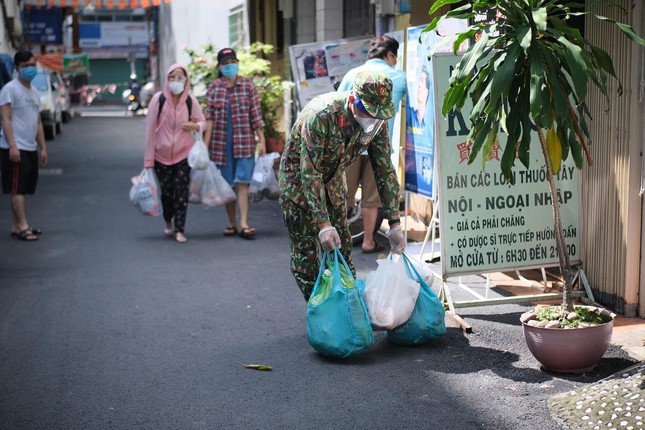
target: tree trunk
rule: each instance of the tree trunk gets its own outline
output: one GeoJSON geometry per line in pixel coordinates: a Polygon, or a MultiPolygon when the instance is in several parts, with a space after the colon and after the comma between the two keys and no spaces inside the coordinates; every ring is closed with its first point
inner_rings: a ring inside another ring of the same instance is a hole
{"type": "Polygon", "coordinates": [[[560,208],[552,165],[549,157],[547,145],[543,129],[539,126],[537,130],[546,167],[546,175],[551,194],[554,226],[556,242],[560,269],[564,279],[563,298],[563,308],[569,312],[573,311],[572,282],[572,274],[569,256],[566,248],[561,219],[560,214],[560,208]]]}

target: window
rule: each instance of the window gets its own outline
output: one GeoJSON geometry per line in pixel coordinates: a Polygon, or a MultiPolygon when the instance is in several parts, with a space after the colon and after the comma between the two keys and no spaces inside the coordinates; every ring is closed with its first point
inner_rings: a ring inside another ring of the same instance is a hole
{"type": "Polygon", "coordinates": [[[354,37],[367,35],[371,36],[375,34],[374,21],[375,23],[375,15],[374,6],[370,4],[370,0],[343,0],[343,37],[354,37]]]}

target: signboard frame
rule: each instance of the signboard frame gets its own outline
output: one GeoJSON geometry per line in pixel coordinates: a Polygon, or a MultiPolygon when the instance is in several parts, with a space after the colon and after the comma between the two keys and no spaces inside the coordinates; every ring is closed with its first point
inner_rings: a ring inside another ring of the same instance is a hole
{"type": "MultiPolygon", "coordinates": [[[[468,99],[460,112],[453,112],[446,117],[438,113],[435,123],[438,192],[437,201],[441,242],[441,287],[440,296],[449,309],[449,314],[467,331],[471,328],[455,312],[455,307],[464,307],[526,302],[561,298],[563,293],[548,293],[488,299],[463,286],[463,288],[475,296],[477,300],[453,302],[445,279],[463,275],[482,275],[486,273],[541,269],[544,277],[544,268],[559,266],[553,230],[552,211],[549,188],[538,172],[544,167],[539,164],[531,171],[518,161],[513,170],[516,177],[515,185],[503,183],[499,162],[490,159],[486,170],[482,170],[481,153],[471,165],[466,164],[469,153],[459,155],[460,161],[456,164],[449,153],[469,149],[469,144],[466,140],[470,125],[468,118],[473,103],[468,99]],[[498,246],[500,234],[507,238],[513,237],[517,240],[503,245],[528,244],[538,250],[531,259],[520,261],[516,258],[522,249],[507,249],[507,262],[491,266],[488,260],[487,247],[493,237],[498,246]],[[465,250],[473,255],[479,254],[484,264],[468,265],[452,270],[456,253],[465,250]],[[505,216],[503,212],[513,195],[515,200],[509,220],[522,220],[521,225],[506,225],[500,231],[500,223],[496,224],[491,219],[502,220],[505,216]],[[473,215],[476,204],[479,210],[494,210],[495,214],[466,219],[467,214],[473,215]],[[541,230],[545,237],[536,244],[536,232],[541,230]],[[476,189],[470,196],[466,193],[469,186],[476,189]],[[529,190],[530,186],[543,187],[541,191],[529,190]],[[540,212],[529,217],[529,209],[540,212]],[[448,186],[451,175],[453,182],[452,187],[448,186]],[[521,226],[521,231],[510,230],[521,226]],[[542,249],[547,249],[546,256],[542,254],[542,249]],[[535,181],[531,179],[534,174],[538,175],[535,181]],[[518,215],[524,208],[526,213],[518,215]],[[452,147],[457,141],[460,146],[452,147]],[[459,193],[452,194],[456,189],[459,193]]],[[[567,201],[561,201],[561,214],[563,221],[563,229],[571,228],[574,236],[565,239],[568,246],[574,245],[577,252],[570,253],[572,267],[581,266],[579,241],[581,234],[579,209],[581,197],[580,173],[570,157],[563,162],[558,181],[561,194],[569,192],[567,201]]],[[[436,112],[441,113],[444,95],[448,88],[452,67],[458,63],[462,54],[438,53],[433,58],[436,112]]],[[[576,273],[585,291],[574,291],[573,296],[594,299],[583,270],[578,268],[576,273]]],[[[531,162],[538,162],[542,155],[535,131],[531,153],[531,162]]],[[[507,139],[500,133],[504,144],[507,139]]]]}
{"type": "MultiPolygon", "coordinates": [[[[459,113],[445,117],[437,115],[435,130],[437,155],[440,221],[442,278],[453,276],[559,266],[553,230],[552,212],[549,189],[545,177],[537,133],[533,133],[530,170],[517,161],[513,170],[516,177],[516,185],[510,185],[503,179],[499,165],[500,152],[496,158],[495,153],[482,171],[481,153],[471,165],[467,163],[470,145],[466,140],[470,125],[467,120],[473,105],[469,99],[459,113]],[[493,255],[495,247],[505,247],[504,255],[493,255]],[[471,262],[464,261],[459,264],[458,259],[466,260],[470,257],[471,262]]],[[[580,264],[580,185],[579,172],[570,156],[562,165],[557,183],[563,197],[560,207],[564,229],[571,233],[567,240],[572,264],[580,264]]],[[[441,112],[443,97],[448,87],[448,79],[453,66],[459,61],[460,56],[451,54],[435,54],[433,64],[435,76],[444,78],[434,79],[436,95],[436,112],[441,112]]],[[[505,143],[506,137],[501,132],[497,139],[505,143]]]]}

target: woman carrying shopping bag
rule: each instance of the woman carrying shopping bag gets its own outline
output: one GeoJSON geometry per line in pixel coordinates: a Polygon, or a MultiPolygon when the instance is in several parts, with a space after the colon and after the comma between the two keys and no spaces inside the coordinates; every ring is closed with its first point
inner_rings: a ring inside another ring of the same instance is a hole
{"type": "Polygon", "coordinates": [[[180,244],[187,241],[184,232],[188,200],[191,168],[188,163],[188,155],[194,143],[192,132],[201,133],[205,126],[205,119],[197,99],[190,92],[191,86],[187,70],[183,65],[175,64],[168,69],[164,90],[152,96],[146,120],[146,147],[143,167],[153,167],[160,183],[164,222],[164,235],[175,238],[180,244]]]}
{"type": "Polygon", "coordinates": [[[207,95],[205,143],[209,146],[211,160],[215,163],[228,183],[235,188],[238,200],[226,204],[227,213],[229,218],[229,226],[222,232],[226,236],[238,235],[245,239],[255,239],[255,229],[248,225],[249,202],[248,192],[254,168],[256,147],[255,133],[258,138],[258,154],[263,156],[266,152],[265,138],[263,132],[264,123],[258,96],[253,83],[250,79],[238,75],[238,61],[234,49],[226,48],[219,51],[217,56],[219,76],[209,87],[207,95]],[[239,224],[236,215],[236,205],[239,210],[239,224]]]}

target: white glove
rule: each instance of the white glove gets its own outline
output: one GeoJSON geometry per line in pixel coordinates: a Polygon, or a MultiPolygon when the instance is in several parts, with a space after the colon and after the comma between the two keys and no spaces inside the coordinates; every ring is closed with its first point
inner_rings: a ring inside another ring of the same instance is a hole
{"type": "Polygon", "coordinates": [[[340,247],[341,243],[340,237],[335,227],[331,226],[327,226],[320,230],[318,235],[322,246],[325,251],[330,252],[334,250],[334,247],[340,247]]]}
{"type": "Polygon", "coordinates": [[[401,254],[405,249],[406,245],[405,240],[401,226],[397,224],[387,232],[387,234],[390,244],[391,252],[401,254]]]}

